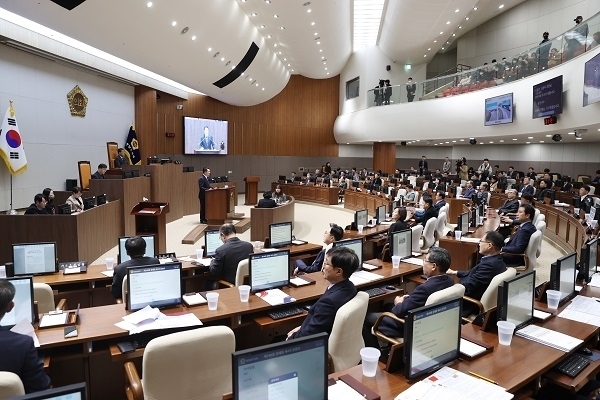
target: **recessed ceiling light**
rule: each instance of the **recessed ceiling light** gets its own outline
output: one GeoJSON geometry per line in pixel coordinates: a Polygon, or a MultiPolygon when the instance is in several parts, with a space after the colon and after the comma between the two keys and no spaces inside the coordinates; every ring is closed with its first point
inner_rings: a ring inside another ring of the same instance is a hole
{"type": "Polygon", "coordinates": [[[501,4],[501,6],[500,4],[498,8],[500,9],[504,8],[504,4],[501,4]]]}
{"type": "Polygon", "coordinates": [[[292,64],[287,64],[288,67],[292,66],[290,65],[292,64]]]}
{"type": "Polygon", "coordinates": [[[318,45],[319,45],[322,43],[319,41],[315,43],[318,45]]]}
{"type": "Polygon", "coordinates": [[[221,61],[224,61],[226,59],[223,57],[222,56],[221,61]]]}
{"type": "Polygon", "coordinates": [[[470,137],[469,140],[473,140],[474,138],[475,137],[470,137]]]}
{"type": "Polygon", "coordinates": [[[171,25],[174,27],[178,24],[177,23],[176,21],[172,21],[171,25]]]}
{"type": "Polygon", "coordinates": [[[432,49],[430,48],[426,49],[429,51],[432,49]]]}
{"type": "Polygon", "coordinates": [[[328,70],[327,66],[326,68],[325,66],[325,70],[328,70]]]}
{"type": "Polygon", "coordinates": [[[455,37],[456,36],[453,32],[452,36],[455,37]]]}
{"type": "Polygon", "coordinates": [[[280,27],[281,30],[285,30],[285,27],[283,26],[280,27]]]}
{"type": "Polygon", "coordinates": [[[261,26],[259,27],[264,29],[265,27],[265,25],[259,25],[261,26]]]}
{"type": "Polygon", "coordinates": [[[275,43],[274,42],[273,47],[277,47],[277,43],[275,43]]]}
{"type": "Polygon", "coordinates": [[[576,137],[576,140],[582,140],[582,138],[580,137],[576,137]]]}
{"type": "Polygon", "coordinates": [[[271,0],[265,0],[265,3],[270,4],[271,2],[271,0]]]}
{"type": "Polygon", "coordinates": [[[526,144],[530,144],[532,142],[527,141],[526,144]]]}
{"type": "Polygon", "coordinates": [[[454,143],[456,143],[456,140],[451,141],[454,143]]]}
{"type": "Polygon", "coordinates": [[[282,54],[281,50],[280,52],[279,50],[278,54],[282,54]]]}
{"type": "Polygon", "coordinates": [[[230,68],[232,68],[232,70],[236,68],[236,66],[234,65],[230,68]]]}
{"type": "Polygon", "coordinates": [[[600,129],[597,130],[600,132],[600,129]]]}
{"type": "Polygon", "coordinates": [[[462,26],[457,27],[460,29],[462,29],[462,26]]]}
{"type": "Polygon", "coordinates": [[[308,8],[307,13],[309,13],[313,10],[309,9],[308,8]]]}
{"type": "Polygon", "coordinates": [[[311,22],[311,26],[314,26],[315,24],[315,22],[311,22]]]}
{"type": "Polygon", "coordinates": [[[449,44],[449,41],[447,41],[446,44],[449,44]]]}
{"type": "Polygon", "coordinates": [[[147,1],[147,6],[148,8],[152,7],[153,4],[150,0],[148,3],[147,1]]]}
{"type": "Polygon", "coordinates": [[[447,21],[446,24],[448,25],[452,22],[449,21],[447,21]]]}
{"type": "Polygon", "coordinates": [[[269,39],[272,38],[272,35],[267,35],[268,40],[269,39]]]}
{"type": "Polygon", "coordinates": [[[276,14],[274,14],[273,16],[274,18],[278,18],[280,17],[276,14]]]}
{"type": "Polygon", "coordinates": [[[287,58],[284,58],[283,61],[287,61],[287,58]]]}
{"type": "Polygon", "coordinates": [[[469,17],[467,17],[464,19],[468,21],[469,19],[469,17]]]}
{"type": "Polygon", "coordinates": [[[322,60],[326,58],[324,57],[323,55],[321,58],[322,60]]]}
{"type": "Polygon", "coordinates": [[[443,33],[443,31],[441,31],[440,34],[441,36],[443,33]]]}
{"type": "Polygon", "coordinates": [[[292,72],[294,72],[294,69],[291,69],[292,72]]]}
{"type": "Polygon", "coordinates": [[[511,140],[516,141],[519,139],[514,138],[511,140]]]}
{"type": "Polygon", "coordinates": [[[477,7],[475,7],[472,9],[476,11],[477,9],[477,7]]]}
{"type": "Polygon", "coordinates": [[[459,11],[459,9],[457,9],[456,8],[455,13],[458,13],[459,11]]]}
{"type": "Polygon", "coordinates": [[[210,48],[209,46],[208,51],[211,52],[212,50],[211,46],[210,48]]]}
{"type": "Polygon", "coordinates": [[[544,135],[547,137],[552,137],[552,135],[544,135]]]}
{"type": "Polygon", "coordinates": [[[528,139],[533,139],[533,137],[528,137],[528,139]]]}
{"type": "Polygon", "coordinates": [[[194,35],[194,37],[193,35],[191,39],[193,40],[196,40],[197,37],[194,35]]]}
{"type": "Polygon", "coordinates": [[[449,144],[449,141],[444,142],[447,144],[449,144]]]}
{"type": "Polygon", "coordinates": [[[498,141],[501,143],[503,143],[505,141],[501,139],[501,140],[498,141]]]}
{"type": "Polygon", "coordinates": [[[254,13],[249,14],[252,16],[257,16],[258,15],[255,11],[254,13]]]}
{"type": "Polygon", "coordinates": [[[316,32],[315,31],[314,36],[317,36],[319,34],[316,32]]]}
{"type": "Polygon", "coordinates": [[[544,140],[540,140],[540,143],[544,143],[544,140]]]}
{"type": "Polygon", "coordinates": [[[443,47],[440,49],[444,50],[446,48],[443,47]]]}
{"type": "Polygon", "coordinates": [[[491,141],[488,143],[492,144],[495,142],[491,141]]]}
{"type": "Polygon", "coordinates": [[[252,79],[249,75],[248,80],[251,81],[252,81],[252,79]]]}
{"type": "Polygon", "coordinates": [[[327,76],[328,75],[331,73],[327,72],[327,76]]]}
{"type": "Polygon", "coordinates": [[[257,83],[254,85],[257,87],[260,85],[257,83]]]}
{"type": "Polygon", "coordinates": [[[432,41],[435,43],[437,43],[437,40],[432,41]]]}
{"type": "Polygon", "coordinates": [[[439,144],[434,144],[436,146],[439,144]]]}
{"type": "Polygon", "coordinates": [[[568,135],[573,135],[576,133],[574,132],[568,132],[568,135]]]}
{"type": "Polygon", "coordinates": [[[319,49],[319,52],[322,52],[322,49],[319,49]]]}
{"type": "Polygon", "coordinates": [[[464,139],[460,139],[461,142],[464,142],[464,139]]]}
{"type": "Polygon", "coordinates": [[[424,55],[424,57],[427,57],[427,55],[424,55]]]}
{"type": "Polygon", "coordinates": [[[263,87],[262,90],[263,91],[266,89],[263,87]]]}

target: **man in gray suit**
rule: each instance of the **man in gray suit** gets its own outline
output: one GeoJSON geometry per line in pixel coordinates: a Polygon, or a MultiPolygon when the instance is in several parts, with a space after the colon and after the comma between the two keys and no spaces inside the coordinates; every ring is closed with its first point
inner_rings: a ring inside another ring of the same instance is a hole
{"type": "Polygon", "coordinates": [[[209,267],[210,273],[230,283],[235,284],[235,280],[238,263],[243,260],[248,258],[253,251],[253,244],[241,240],[237,237],[235,225],[228,223],[221,226],[219,232],[221,240],[224,244],[217,248],[214,256],[209,267]]]}

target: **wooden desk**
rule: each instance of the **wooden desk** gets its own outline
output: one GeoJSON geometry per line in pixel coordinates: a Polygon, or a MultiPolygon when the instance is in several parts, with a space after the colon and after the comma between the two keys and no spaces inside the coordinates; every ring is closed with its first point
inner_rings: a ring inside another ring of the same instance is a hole
{"type": "Polygon", "coordinates": [[[56,242],[58,260],[62,262],[77,261],[85,261],[92,262],[117,244],[118,237],[123,236],[122,209],[121,200],[116,200],[77,214],[69,215],[0,215],[0,244],[0,264],[7,262],[12,262],[12,243],[56,242]]]}
{"type": "Polygon", "coordinates": [[[449,205],[447,219],[448,223],[455,224],[458,219],[459,215],[463,212],[463,207],[468,205],[472,202],[468,199],[458,198],[451,198],[446,200],[447,204],[449,205]]]}
{"type": "Polygon", "coordinates": [[[273,192],[278,184],[281,188],[284,194],[293,196],[298,201],[303,201],[329,205],[338,205],[338,200],[339,188],[335,187],[310,185],[290,184],[281,184],[274,181],[271,185],[271,189],[273,192]]]}
{"type": "Polygon", "coordinates": [[[360,365],[341,371],[329,375],[330,378],[336,379],[343,375],[350,375],[365,386],[372,390],[380,396],[382,400],[393,400],[396,396],[410,387],[411,383],[406,380],[400,373],[390,374],[384,371],[385,365],[381,363],[379,363],[375,377],[365,377],[362,373],[362,366],[360,365]]]}
{"type": "MultiPolygon", "coordinates": [[[[146,196],[151,202],[165,202],[169,203],[170,211],[166,216],[166,223],[171,222],[182,218],[184,214],[184,202],[180,188],[183,188],[183,169],[181,164],[168,163],[163,165],[159,164],[155,164],[136,166],[135,167],[140,170],[140,175],[150,174],[150,196],[146,196]]],[[[197,200],[197,191],[194,196],[197,200]]],[[[195,188],[198,189],[197,182],[195,188]]],[[[137,199],[138,203],[142,199],[137,199]]]]}
{"type": "Polygon", "coordinates": [[[371,215],[376,215],[376,210],[378,206],[385,205],[386,207],[386,215],[388,212],[393,199],[388,199],[385,195],[379,196],[375,194],[367,194],[366,191],[359,192],[351,189],[347,189],[344,194],[344,208],[354,210],[358,210],[367,209],[370,216],[371,215]]]}
{"type": "Polygon", "coordinates": [[[250,213],[252,227],[250,241],[264,241],[265,238],[269,237],[269,225],[275,223],[292,221],[292,229],[293,229],[295,210],[295,200],[293,196],[288,196],[289,201],[285,204],[280,205],[274,208],[251,208],[250,213]]]}

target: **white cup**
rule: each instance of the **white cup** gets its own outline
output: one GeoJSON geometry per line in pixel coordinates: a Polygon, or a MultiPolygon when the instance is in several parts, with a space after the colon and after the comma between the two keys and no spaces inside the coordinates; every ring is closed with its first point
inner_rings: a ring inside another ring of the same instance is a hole
{"type": "Polygon", "coordinates": [[[114,258],[112,257],[107,257],[106,259],[105,257],[106,269],[108,270],[112,270],[114,266],[114,258]]]}
{"type": "Polygon", "coordinates": [[[456,240],[461,240],[462,235],[462,231],[458,230],[456,231],[454,231],[456,240]]]}
{"type": "Polygon", "coordinates": [[[479,218],[479,225],[483,225],[484,219],[483,215],[482,217],[481,215],[479,218]]]}
{"type": "Polygon", "coordinates": [[[558,200],[554,200],[554,204],[559,204],[560,201],[558,200]]]}
{"type": "Polygon", "coordinates": [[[359,235],[360,234],[364,233],[363,232],[363,230],[364,226],[362,225],[358,225],[357,227],[359,235]]]}
{"type": "Polygon", "coordinates": [[[580,208],[574,208],[574,211],[573,212],[575,217],[578,218],[580,213],[580,208]]]}
{"type": "Polygon", "coordinates": [[[505,321],[497,321],[498,332],[499,344],[507,346],[511,344],[512,338],[513,333],[515,328],[515,324],[505,321]]]}
{"type": "Polygon", "coordinates": [[[248,285],[242,285],[238,287],[240,296],[240,301],[243,302],[248,302],[249,300],[249,296],[251,287],[248,285]]]}
{"type": "Polygon", "coordinates": [[[560,291],[552,290],[548,290],[546,291],[547,299],[547,305],[549,309],[557,309],[560,301],[561,293],[560,291]]]}
{"type": "Polygon", "coordinates": [[[203,250],[201,249],[197,249],[195,250],[196,252],[196,257],[197,259],[201,259],[203,255],[203,250]]]}
{"type": "Polygon", "coordinates": [[[381,353],[378,349],[371,347],[365,347],[360,350],[360,354],[362,362],[362,367],[363,375],[367,377],[373,377],[376,375],[378,362],[380,357],[381,353]]]}
{"type": "Polygon", "coordinates": [[[393,268],[399,268],[400,262],[402,257],[394,255],[393,257],[392,255],[392,264],[393,268]]]}
{"type": "Polygon", "coordinates": [[[219,295],[219,293],[213,292],[208,292],[207,294],[206,292],[206,297],[208,304],[208,309],[213,311],[218,309],[217,308],[219,295]]]}

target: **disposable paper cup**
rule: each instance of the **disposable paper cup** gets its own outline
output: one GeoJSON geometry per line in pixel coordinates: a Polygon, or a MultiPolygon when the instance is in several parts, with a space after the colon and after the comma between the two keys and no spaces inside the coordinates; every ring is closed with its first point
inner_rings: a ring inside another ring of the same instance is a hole
{"type": "Polygon", "coordinates": [[[483,215],[482,217],[481,215],[479,218],[479,225],[483,225],[484,219],[483,215]]]}
{"type": "Polygon", "coordinates": [[[505,321],[498,321],[497,324],[498,329],[499,345],[511,345],[512,337],[515,327],[513,323],[505,321]]]}
{"type": "Polygon", "coordinates": [[[580,213],[580,208],[574,208],[574,212],[573,210],[575,216],[578,217],[580,213]]]}
{"type": "Polygon", "coordinates": [[[394,255],[393,257],[392,255],[392,264],[393,268],[399,268],[400,260],[401,262],[401,257],[399,256],[394,255]]]}
{"type": "Polygon", "coordinates": [[[203,255],[203,250],[201,249],[197,249],[195,250],[196,252],[196,257],[197,259],[201,259],[203,255]]]}
{"type": "Polygon", "coordinates": [[[456,232],[455,230],[455,237],[457,240],[461,240],[462,235],[462,231],[457,230],[456,232]]]}
{"type": "Polygon", "coordinates": [[[363,375],[367,377],[374,377],[376,374],[378,361],[381,353],[378,349],[371,347],[365,347],[360,350],[360,354],[362,362],[362,367],[363,375]]]}
{"type": "Polygon", "coordinates": [[[107,257],[106,259],[105,257],[106,269],[108,270],[112,270],[114,266],[114,258],[112,257],[107,257]]]}
{"type": "Polygon", "coordinates": [[[560,291],[552,290],[548,290],[546,291],[547,299],[547,305],[549,309],[557,309],[560,301],[561,293],[560,291]]]}
{"type": "Polygon", "coordinates": [[[362,234],[364,226],[363,225],[359,225],[357,226],[358,230],[358,233],[361,234],[362,234]]]}
{"type": "Polygon", "coordinates": [[[248,302],[249,300],[250,286],[248,285],[242,285],[238,287],[240,296],[240,301],[243,302],[248,302]]]}
{"type": "Polygon", "coordinates": [[[206,298],[208,303],[208,309],[211,310],[217,310],[218,301],[219,293],[213,292],[209,292],[206,294],[206,298]]]}

